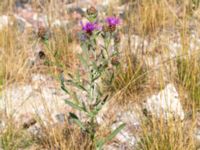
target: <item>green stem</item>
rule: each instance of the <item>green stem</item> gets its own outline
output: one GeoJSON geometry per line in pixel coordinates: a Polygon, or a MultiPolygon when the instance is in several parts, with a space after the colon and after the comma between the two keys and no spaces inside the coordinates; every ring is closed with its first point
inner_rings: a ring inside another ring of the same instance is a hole
{"type": "Polygon", "coordinates": [[[107,59],[109,59],[109,51],[108,51],[111,40],[111,34],[110,32],[108,38],[104,40],[105,46],[105,51],[107,55],[107,59]]]}

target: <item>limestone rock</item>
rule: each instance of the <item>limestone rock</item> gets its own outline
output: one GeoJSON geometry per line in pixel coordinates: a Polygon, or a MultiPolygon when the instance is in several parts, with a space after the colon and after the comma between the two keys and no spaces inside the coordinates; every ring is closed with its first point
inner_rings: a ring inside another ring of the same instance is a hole
{"type": "Polygon", "coordinates": [[[56,118],[58,114],[67,114],[67,112],[71,111],[71,108],[66,104],[65,103],[64,99],[68,98],[68,94],[67,96],[57,85],[57,87],[47,79],[45,79],[45,76],[39,75],[34,75],[32,79],[34,83],[25,85],[13,85],[9,87],[2,91],[2,94],[0,98],[0,110],[7,113],[8,114],[12,115],[17,122],[17,123],[22,124],[28,121],[27,120],[27,119],[31,119],[33,117],[39,118],[44,122],[48,122],[56,123],[60,121],[56,118]]]}
{"type": "Polygon", "coordinates": [[[166,120],[170,118],[180,118],[182,121],[184,118],[184,112],[182,108],[182,106],[180,102],[179,96],[177,91],[173,84],[168,84],[165,88],[156,95],[154,95],[147,99],[146,103],[144,103],[144,107],[147,111],[149,113],[154,116],[159,118],[162,117],[166,120]]]}
{"type": "Polygon", "coordinates": [[[7,26],[9,21],[7,20],[9,20],[8,16],[4,15],[2,16],[0,16],[0,30],[2,30],[4,26],[7,26]]]}

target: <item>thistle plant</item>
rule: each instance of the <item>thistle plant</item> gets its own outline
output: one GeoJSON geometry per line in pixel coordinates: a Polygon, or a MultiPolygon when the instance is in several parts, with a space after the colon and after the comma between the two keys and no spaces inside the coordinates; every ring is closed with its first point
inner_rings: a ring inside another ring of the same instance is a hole
{"type": "Polygon", "coordinates": [[[126,124],[122,124],[109,135],[107,137],[100,139],[97,136],[97,127],[99,126],[97,120],[97,116],[100,110],[104,107],[106,102],[111,98],[110,95],[103,91],[101,87],[101,81],[106,74],[107,80],[111,85],[114,77],[114,70],[118,67],[119,63],[118,57],[119,53],[117,46],[119,42],[119,35],[117,29],[117,27],[120,23],[118,18],[114,17],[109,17],[104,21],[104,25],[100,26],[97,20],[97,13],[96,8],[92,7],[87,10],[87,16],[88,22],[86,23],[81,22],[82,30],[80,34],[80,42],[82,50],[82,53],[78,55],[81,64],[80,68],[75,75],[69,74],[69,79],[66,81],[62,75],[61,80],[61,87],[66,93],[70,95],[70,99],[65,100],[67,104],[76,110],[80,114],[84,114],[86,119],[81,118],[80,115],[70,112],[69,117],[70,122],[75,123],[80,127],[82,132],[86,133],[89,137],[95,149],[100,150],[102,149],[104,144],[109,141],[117,135],[126,124]],[[80,97],[80,90],[84,96],[80,97]],[[102,41],[101,43],[98,41],[102,41]],[[114,47],[114,49],[110,49],[114,47]]]}

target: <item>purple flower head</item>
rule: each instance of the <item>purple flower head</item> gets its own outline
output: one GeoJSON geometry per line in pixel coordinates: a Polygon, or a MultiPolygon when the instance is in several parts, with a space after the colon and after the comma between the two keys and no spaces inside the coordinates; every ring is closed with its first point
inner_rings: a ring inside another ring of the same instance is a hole
{"type": "Polygon", "coordinates": [[[87,22],[84,26],[82,22],[81,21],[82,30],[86,32],[87,33],[91,34],[94,30],[100,30],[100,28],[97,23],[87,22]]]}
{"type": "Polygon", "coordinates": [[[107,16],[106,21],[110,27],[114,27],[120,23],[120,22],[119,18],[115,17],[108,17],[107,16]]]}

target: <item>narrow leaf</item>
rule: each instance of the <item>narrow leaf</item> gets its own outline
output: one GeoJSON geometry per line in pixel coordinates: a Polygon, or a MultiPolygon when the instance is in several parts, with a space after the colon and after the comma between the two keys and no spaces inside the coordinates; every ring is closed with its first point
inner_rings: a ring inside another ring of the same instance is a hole
{"type": "Polygon", "coordinates": [[[86,68],[88,68],[89,65],[88,64],[87,60],[83,58],[83,56],[79,54],[78,57],[82,65],[86,68]]]}
{"type": "Polygon", "coordinates": [[[83,124],[75,114],[70,112],[69,114],[71,118],[81,129],[86,130],[85,126],[83,124]]]}
{"type": "Polygon", "coordinates": [[[85,109],[78,105],[68,100],[65,100],[65,102],[73,108],[78,110],[81,111],[86,112],[85,109]]]}
{"type": "Polygon", "coordinates": [[[117,128],[108,136],[103,140],[102,139],[98,141],[97,142],[97,148],[98,150],[102,150],[102,149],[105,144],[113,139],[125,126],[124,122],[123,124],[122,124],[117,128]]]}
{"type": "Polygon", "coordinates": [[[106,137],[105,142],[106,144],[109,140],[110,142],[121,130],[125,127],[125,123],[122,123],[119,127],[114,130],[108,137],[106,137]]]}
{"type": "Polygon", "coordinates": [[[61,88],[62,90],[68,94],[69,94],[69,91],[65,88],[66,87],[62,85],[61,88]]]}
{"type": "Polygon", "coordinates": [[[69,92],[65,87],[64,81],[65,83],[64,78],[62,73],[60,77],[61,85],[61,89],[68,94],[69,94],[69,92]]]}

